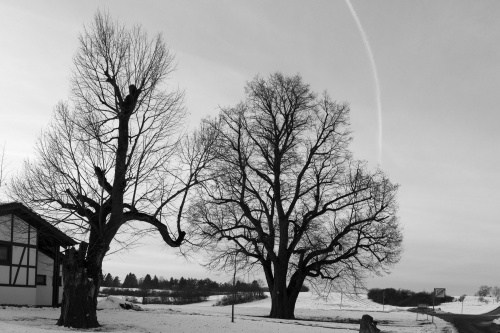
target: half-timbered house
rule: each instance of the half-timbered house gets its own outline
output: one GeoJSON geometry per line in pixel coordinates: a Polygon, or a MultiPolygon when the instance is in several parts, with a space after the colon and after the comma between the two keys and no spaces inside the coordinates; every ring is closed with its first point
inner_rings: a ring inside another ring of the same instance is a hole
{"type": "Polygon", "coordinates": [[[61,248],[66,248],[75,245],[76,242],[25,206],[20,203],[0,203],[0,304],[39,305],[57,306],[61,301],[62,296],[61,277],[61,267],[62,257],[61,248]]]}

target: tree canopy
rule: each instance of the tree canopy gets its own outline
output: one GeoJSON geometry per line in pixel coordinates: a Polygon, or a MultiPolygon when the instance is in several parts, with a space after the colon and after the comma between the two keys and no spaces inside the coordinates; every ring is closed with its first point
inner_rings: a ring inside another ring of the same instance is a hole
{"type": "Polygon", "coordinates": [[[223,108],[218,117],[205,121],[217,134],[217,154],[211,179],[198,192],[198,200],[190,207],[191,233],[197,236],[195,243],[210,253],[209,267],[232,270],[236,259],[239,269],[249,269],[256,264],[263,269],[272,297],[271,317],[292,318],[296,299],[305,279],[333,281],[335,286],[361,286],[366,273],[379,273],[398,261],[401,248],[402,237],[397,217],[396,185],[392,184],[381,170],[368,171],[365,164],[354,159],[349,149],[349,106],[332,100],[327,94],[316,95],[299,75],[288,77],[276,72],[266,79],[258,76],[245,86],[245,100],[236,106],[223,108]]]}

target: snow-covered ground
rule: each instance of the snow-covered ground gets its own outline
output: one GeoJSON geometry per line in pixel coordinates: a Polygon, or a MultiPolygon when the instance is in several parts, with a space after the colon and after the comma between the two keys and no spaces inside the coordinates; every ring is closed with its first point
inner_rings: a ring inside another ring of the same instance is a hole
{"type": "Polygon", "coordinates": [[[466,296],[463,303],[463,313],[462,310],[462,302],[457,301],[455,302],[444,303],[435,307],[440,309],[443,311],[453,313],[462,314],[483,314],[491,311],[499,307],[500,303],[493,297],[484,297],[482,302],[479,296],[466,296]]]}
{"type": "MultiPolygon", "coordinates": [[[[324,298],[308,292],[300,294],[295,311],[296,320],[282,320],[265,318],[270,308],[270,298],[250,303],[235,305],[235,323],[231,322],[231,306],[220,307],[212,306],[219,296],[212,296],[205,302],[186,305],[140,305],[144,311],[123,310],[111,304],[112,300],[102,299],[97,317],[102,325],[99,329],[83,331],[110,332],[116,333],[127,332],[215,332],[219,333],[240,332],[277,332],[296,333],[303,332],[307,327],[308,333],[323,332],[351,333],[359,331],[359,324],[355,322],[364,314],[369,314],[379,323],[378,327],[384,332],[412,333],[435,332],[455,332],[451,325],[438,318],[434,318],[434,325],[420,314],[417,322],[415,313],[408,312],[406,308],[387,306],[383,307],[367,299],[365,295],[343,295],[336,293],[324,298]]],[[[27,333],[42,332],[75,331],[55,326],[60,310],[52,308],[0,307],[0,332],[27,333]]],[[[487,305],[473,297],[468,297],[464,302],[464,313],[485,313],[499,305],[490,301],[487,305]]],[[[441,310],[460,313],[462,303],[455,302],[439,306],[441,310]]]]}

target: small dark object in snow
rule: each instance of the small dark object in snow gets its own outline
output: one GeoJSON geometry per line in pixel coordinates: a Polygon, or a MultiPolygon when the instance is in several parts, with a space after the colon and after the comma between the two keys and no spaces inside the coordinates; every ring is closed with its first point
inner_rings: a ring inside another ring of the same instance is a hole
{"type": "Polygon", "coordinates": [[[119,304],[121,308],[128,310],[133,309],[132,305],[127,303],[121,303],[119,304]]]}
{"type": "Polygon", "coordinates": [[[364,314],[366,315],[363,315],[361,320],[359,333],[379,333],[380,331],[376,326],[377,322],[372,320],[374,319],[369,315],[364,314]]]}

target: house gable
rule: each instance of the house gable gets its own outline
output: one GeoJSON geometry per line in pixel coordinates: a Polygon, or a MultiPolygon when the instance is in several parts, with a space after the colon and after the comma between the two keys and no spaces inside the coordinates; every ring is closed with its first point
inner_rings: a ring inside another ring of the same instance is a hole
{"type": "MultiPolygon", "coordinates": [[[[67,247],[77,244],[74,240],[70,238],[25,206],[19,203],[0,204],[0,303],[5,304],[58,305],[59,282],[52,284],[53,276],[59,277],[60,273],[59,265],[61,257],[59,247],[67,247]],[[40,287],[40,280],[44,280],[49,283],[40,287]],[[38,276],[39,282],[37,286],[37,273],[46,277],[38,276]]],[[[55,281],[61,281],[57,277],[55,281]]]]}

